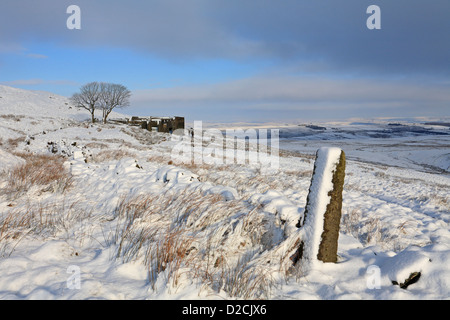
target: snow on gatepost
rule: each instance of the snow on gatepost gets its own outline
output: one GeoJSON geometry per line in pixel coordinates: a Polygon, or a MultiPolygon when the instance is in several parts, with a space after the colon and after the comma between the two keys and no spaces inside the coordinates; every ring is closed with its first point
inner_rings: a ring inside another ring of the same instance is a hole
{"type": "Polygon", "coordinates": [[[304,215],[299,222],[301,229],[301,235],[300,256],[303,263],[313,262],[319,260],[325,262],[336,262],[337,256],[337,245],[342,204],[342,190],[345,171],[345,156],[343,151],[338,148],[324,148],[319,149],[316,154],[316,159],[304,215]]]}

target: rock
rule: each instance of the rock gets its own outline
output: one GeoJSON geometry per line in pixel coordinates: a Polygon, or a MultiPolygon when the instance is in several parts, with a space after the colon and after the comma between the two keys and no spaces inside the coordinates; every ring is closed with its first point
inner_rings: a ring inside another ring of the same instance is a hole
{"type": "Polygon", "coordinates": [[[393,286],[394,285],[398,285],[403,289],[407,289],[408,286],[415,283],[419,280],[421,276],[421,272],[414,272],[410,274],[410,275],[404,282],[399,284],[396,280],[392,281],[393,286]]]}
{"type": "Polygon", "coordinates": [[[431,262],[431,260],[427,254],[421,251],[419,247],[411,246],[400,252],[386,261],[382,267],[382,270],[387,276],[393,285],[399,285],[401,289],[405,289],[418,281],[427,267],[431,262]]]}

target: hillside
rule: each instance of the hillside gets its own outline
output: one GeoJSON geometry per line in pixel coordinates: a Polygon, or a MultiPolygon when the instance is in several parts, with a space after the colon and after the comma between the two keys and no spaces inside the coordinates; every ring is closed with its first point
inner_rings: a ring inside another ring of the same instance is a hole
{"type": "MultiPolygon", "coordinates": [[[[0,86],[0,286],[0,299],[259,299],[444,299],[450,297],[450,179],[448,175],[364,161],[364,157],[350,159],[347,164],[343,198],[343,214],[339,239],[338,264],[321,264],[312,270],[291,267],[289,256],[297,236],[296,223],[303,214],[314,164],[313,152],[280,151],[279,171],[267,171],[262,164],[208,164],[188,163],[174,164],[173,151],[178,141],[169,135],[116,124],[90,124],[88,112],[70,106],[67,98],[44,92],[35,92],[0,86]],[[399,286],[413,273],[420,274],[416,282],[403,289],[399,286]]],[[[397,150],[389,149],[393,156],[397,150]]]]}

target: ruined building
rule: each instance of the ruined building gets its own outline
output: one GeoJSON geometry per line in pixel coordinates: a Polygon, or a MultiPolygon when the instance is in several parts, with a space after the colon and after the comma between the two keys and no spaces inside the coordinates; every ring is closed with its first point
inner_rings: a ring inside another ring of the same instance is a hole
{"type": "Polygon", "coordinates": [[[146,129],[150,131],[159,132],[171,133],[176,130],[185,128],[185,122],[184,117],[177,117],[179,116],[171,117],[137,117],[133,116],[128,120],[128,124],[132,125],[139,126],[144,129],[146,129]]]}

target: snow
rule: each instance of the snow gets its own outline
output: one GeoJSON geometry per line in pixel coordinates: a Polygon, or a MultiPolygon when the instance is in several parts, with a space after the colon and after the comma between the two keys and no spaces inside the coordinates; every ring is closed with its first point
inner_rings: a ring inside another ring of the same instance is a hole
{"type": "Polygon", "coordinates": [[[450,155],[448,145],[450,138],[450,132],[447,127],[437,127],[425,125],[424,121],[416,123],[406,123],[402,125],[394,126],[387,120],[374,123],[332,123],[320,124],[327,129],[319,131],[299,126],[292,126],[280,130],[280,148],[305,153],[314,153],[318,148],[327,146],[340,148],[345,150],[347,159],[355,160],[380,165],[413,169],[428,172],[449,172],[450,162],[450,155]]]}
{"type": "Polygon", "coordinates": [[[21,158],[13,155],[1,149],[0,150],[0,173],[2,172],[6,172],[14,167],[25,163],[24,159],[21,158]]]}
{"type": "MultiPolygon", "coordinates": [[[[0,86],[0,270],[0,299],[283,299],[448,299],[450,295],[450,185],[448,149],[449,141],[448,128],[413,124],[393,127],[382,121],[363,125],[347,123],[318,124],[328,130],[280,125],[281,147],[278,173],[265,173],[258,166],[241,164],[213,165],[172,164],[171,153],[175,144],[168,135],[115,124],[90,124],[88,112],[71,107],[68,99],[51,93],[30,91],[0,86]],[[314,262],[310,268],[289,269],[290,257],[300,235],[313,244],[310,256],[316,256],[321,219],[331,186],[330,172],[343,149],[347,156],[341,227],[337,263],[314,262]],[[23,155],[53,154],[62,157],[72,184],[64,191],[37,184],[20,193],[7,192],[10,170],[26,163],[23,155]],[[312,218],[300,230],[295,225],[303,215],[310,186],[315,199],[308,211],[312,218]],[[165,269],[157,271],[155,257],[161,248],[169,250],[172,245],[176,254],[164,262],[165,269]],[[403,289],[391,282],[403,283],[411,273],[421,273],[420,280],[403,289]],[[316,170],[326,174],[310,183],[317,149],[320,155],[316,170]]],[[[259,128],[273,128],[278,124],[270,124],[259,128]]],[[[117,113],[111,117],[126,117],[117,113]]]]}
{"type": "Polygon", "coordinates": [[[294,233],[297,229],[296,225],[299,220],[302,216],[303,210],[299,208],[294,204],[286,197],[281,193],[273,190],[269,190],[262,194],[256,193],[248,200],[252,203],[264,205],[265,210],[272,213],[272,214],[279,215],[279,219],[284,222],[285,225],[283,230],[285,236],[289,236],[294,233]]]}
{"type": "Polygon", "coordinates": [[[411,274],[415,272],[419,272],[422,273],[427,266],[432,260],[426,255],[422,252],[415,250],[414,251],[410,248],[408,248],[391,258],[386,261],[382,268],[386,270],[387,277],[391,282],[394,281],[398,283],[404,283],[406,279],[408,279],[411,274]]]}
{"type": "Polygon", "coordinates": [[[300,231],[302,241],[305,243],[303,257],[311,263],[316,261],[319,252],[319,248],[324,227],[324,219],[327,206],[330,202],[329,192],[333,190],[333,182],[332,184],[333,173],[339,160],[342,150],[338,148],[323,147],[318,150],[315,163],[314,174],[309,191],[309,203],[307,207],[307,216],[304,220],[304,223],[300,231]]]}

